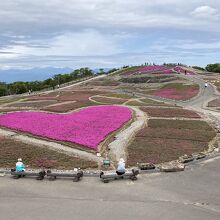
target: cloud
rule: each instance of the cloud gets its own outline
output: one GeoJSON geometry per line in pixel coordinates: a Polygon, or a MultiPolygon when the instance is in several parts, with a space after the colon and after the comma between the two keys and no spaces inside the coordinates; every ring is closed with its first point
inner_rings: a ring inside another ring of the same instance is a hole
{"type": "Polygon", "coordinates": [[[219,8],[220,4],[217,0],[213,1],[213,7],[209,6],[201,6],[202,0],[194,1],[189,4],[187,1],[181,0],[157,0],[151,1],[141,0],[137,1],[133,0],[83,0],[79,1],[75,0],[66,0],[65,3],[61,0],[34,0],[30,1],[22,0],[9,0],[1,2],[0,13],[0,22],[1,30],[11,32],[13,29],[17,34],[24,35],[33,33],[35,34],[41,32],[45,33],[70,31],[70,29],[75,29],[76,31],[80,29],[102,29],[106,31],[109,31],[133,28],[162,27],[176,27],[191,28],[197,26],[197,28],[203,28],[202,22],[187,15],[193,10],[192,14],[199,15],[206,13],[206,12],[213,15],[214,11],[214,8],[219,8]]]}
{"type": "Polygon", "coordinates": [[[118,53],[122,52],[124,50],[120,46],[120,42],[124,40],[125,38],[129,38],[129,35],[121,33],[122,34],[104,34],[94,30],[89,29],[78,32],[67,32],[56,36],[51,38],[42,39],[34,40],[14,40],[10,41],[10,44],[0,49],[0,54],[9,54],[7,53],[16,54],[22,56],[32,55],[41,56],[49,56],[53,55],[62,56],[66,55],[67,56],[89,56],[106,55],[118,53]]]}
{"type": "MultiPolygon", "coordinates": [[[[183,0],[157,0],[151,1],[141,0],[137,1],[133,0],[60,0],[34,0],[30,1],[24,0],[9,0],[0,2],[0,25],[1,29],[0,38],[0,66],[16,66],[22,68],[29,68],[32,66],[49,66],[47,65],[76,67],[83,66],[92,66],[96,67],[103,66],[117,66],[126,64],[139,63],[150,60],[158,61],[175,60],[180,59],[184,56],[188,55],[189,59],[196,60],[196,57],[202,56],[202,52],[198,52],[199,48],[203,48],[203,54],[209,53],[210,54],[215,52],[214,46],[220,37],[219,18],[219,14],[220,2],[216,0],[209,0],[208,6],[206,0],[195,0],[190,2],[183,0]]],[[[197,62],[201,62],[199,57],[197,62]]]]}
{"type": "Polygon", "coordinates": [[[219,17],[218,12],[218,10],[212,7],[205,5],[206,6],[201,6],[197,7],[194,11],[191,12],[192,15],[199,18],[206,18],[204,19],[211,18],[217,18],[219,17]]]}

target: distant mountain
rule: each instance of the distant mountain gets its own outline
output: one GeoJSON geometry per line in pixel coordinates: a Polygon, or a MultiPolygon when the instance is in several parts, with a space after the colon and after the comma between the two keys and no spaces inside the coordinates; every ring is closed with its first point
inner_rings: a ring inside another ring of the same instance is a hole
{"type": "Polygon", "coordinates": [[[0,70],[0,82],[13,83],[11,82],[20,81],[26,81],[31,82],[29,81],[34,81],[38,80],[39,81],[44,80],[53,76],[56,74],[59,74],[70,73],[74,70],[70,68],[61,68],[47,67],[45,68],[38,68],[26,69],[24,70],[18,69],[0,70]]]}

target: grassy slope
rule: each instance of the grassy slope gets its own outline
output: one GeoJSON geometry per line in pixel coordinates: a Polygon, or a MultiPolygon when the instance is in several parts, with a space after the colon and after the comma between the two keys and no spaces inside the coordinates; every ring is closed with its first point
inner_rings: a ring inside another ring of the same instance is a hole
{"type": "Polygon", "coordinates": [[[87,168],[97,168],[97,164],[92,161],[88,161],[80,158],[66,155],[46,148],[42,148],[32,145],[6,138],[0,136],[0,167],[14,167],[15,164],[18,158],[21,157],[25,163],[29,165],[30,168],[39,168],[43,167],[45,168],[68,169],[73,169],[74,167],[87,168]]]}
{"type": "Polygon", "coordinates": [[[136,136],[135,140],[128,146],[128,165],[136,165],[137,162],[148,162],[159,163],[177,159],[181,156],[185,154],[191,154],[194,152],[200,152],[206,149],[210,140],[216,135],[215,131],[204,121],[176,120],[150,119],[148,123],[149,127],[145,128],[139,132],[136,136]]]}

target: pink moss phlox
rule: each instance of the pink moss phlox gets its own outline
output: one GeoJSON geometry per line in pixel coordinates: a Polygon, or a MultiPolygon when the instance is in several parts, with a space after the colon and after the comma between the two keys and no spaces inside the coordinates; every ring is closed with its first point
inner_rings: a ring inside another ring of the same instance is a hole
{"type": "Polygon", "coordinates": [[[184,67],[177,66],[173,69],[177,72],[180,73],[184,73],[185,74],[186,73],[188,75],[196,75],[196,73],[188,69],[182,68],[184,67]]]}
{"type": "Polygon", "coordinates": [[[153,92],[152,91],[152,95],[158,96],[164,98],[179,100],[187,100],[197,95],[198,93],[198,88],[191,88],[185,89],[185,90],[180,92],[178,91],[174,88],[164,88],[157,90],[153,92]]]}
{"type": "Polygon", "coordinates": [[[132,112],[129,108],[121,106],[96,106],[94,107],[90,107],[81,111],[68,114],[53,114],[41,112],[17,112],[0,115],[0,125],[8,128],[15,129],[20,131],[27,132],[39,136],[49,138],[60,141],[66,141],[76,143],[94,149],[96,149],[99,143],[104,140],[107,135],[112,132],[118,129],[132,118],[132,112]]]}
{"type": "Polygon", "coordinates": [[[141,67],[138,69],[131,71],[125,72],[124,75],[136,75],[146,73],[154,73],[156,71],[160,72],[160,74],[169,74],[174,72],[169,68],[168,68],[165,66],[156,65],[152,65],[152,66],[141,67]]]}

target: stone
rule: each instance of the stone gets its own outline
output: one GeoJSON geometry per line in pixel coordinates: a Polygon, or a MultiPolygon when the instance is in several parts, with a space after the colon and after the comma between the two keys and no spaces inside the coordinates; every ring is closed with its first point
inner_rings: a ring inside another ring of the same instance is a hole
{"type": "Polygon", "coordinates": [[[184,155],[180,157],[179,158],[179,162],[182,163],[186,163],[190,162],[194,160],[194,157],[191,155],[184,155]]]}
{"type": "Polygon", "coordinates": [[[175,172],[184,171],[185,167],[185,165],[177,161],[174,161],[170,162],[164,163],[159,167],[161,172],[175,172]]]}
{"type": "Polygon", "coordinates": [[[197,153],[199,154],[195,154],[193,155],[196,160],[202,159],[206,157],[207,156],[203,153],[197,153]]]}
{"type": "Polygon", "coordinates": [[[0,177],[4,177],[6,175],[3,171],[3,173],[0,173],[0,177]]]}
{"type": "Polygon", "coordinates": [[[155,169],[155,165],[151,163],[139,163],[137,164],[139,169],[142,170],[148,170],[155,169]]]}

